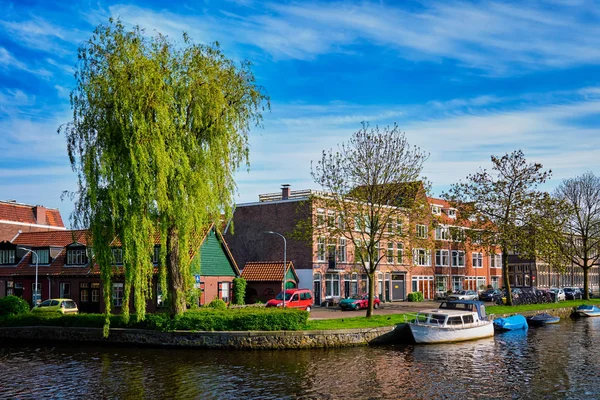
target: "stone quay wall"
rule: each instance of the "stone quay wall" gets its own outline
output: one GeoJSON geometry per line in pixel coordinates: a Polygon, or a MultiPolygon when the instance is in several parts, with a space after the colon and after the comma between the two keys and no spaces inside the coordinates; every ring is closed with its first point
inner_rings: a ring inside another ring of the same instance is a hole
{"type": "Polygon", "coordinates": [[[0,339],[26,341],[55,341],[101,343],[148,346],[189,347],[225,349],[289,349],[330,348],[376,344],[398,343],[400,336],[406,335],[403,325],[397,327],[393,326],[363,329],[323,330],[319,331],[250,331],[228,332],[198,332],[186,331],[164,332],[145,330],[116,328],[111,330],[108,338],[103,337],[101,328],[59,327],[36,326],[32,327],[0,327],[0,339]]]}

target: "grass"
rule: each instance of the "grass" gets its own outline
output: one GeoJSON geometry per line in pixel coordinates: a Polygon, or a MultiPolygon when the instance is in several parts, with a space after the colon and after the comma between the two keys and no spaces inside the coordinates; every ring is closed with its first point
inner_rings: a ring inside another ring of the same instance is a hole
{"type": "Polygon", "coordinates": [[[562,301],[558,303],[533,304],[531,305],[507,306],[490,306],[486,307],[487,314],[506,314],[519,313],[529,311],[536,311],[557,308],[567,308],[576,307],[583,304],[597,305],[600,304],[600,299],[595,298],[588,300],[576,300],[562,301]]]}
{"type": "Polygon", "coordinates": [[[362,317],[355,317],[330,319],[308,320],[306,327],[307,330],[323,330],[342,329],[369,328],[391,326],[406,322],[406,319],[412,319],[408,314],[389,314],[387,315],[374,315],[370,318],[362,317]]]}

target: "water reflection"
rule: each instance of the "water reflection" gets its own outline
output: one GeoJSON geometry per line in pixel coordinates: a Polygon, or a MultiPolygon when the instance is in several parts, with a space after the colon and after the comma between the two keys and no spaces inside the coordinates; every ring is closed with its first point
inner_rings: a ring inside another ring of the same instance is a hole
{"type": "Polygon", "coordinates": [[[211,351],[192,349],[136,349],[69,345],[45,346],[10,345],[0,349],[0,392],[3,398],[80,398],[84,396],[98,398],[195,398],[210,399],[247,398],[251,399],[310,398],[328,399],[351,398],[409,398],[422,399],[445,398],[461,399],[480,398],[600,398],[600,373],[598,341],[600,337],[600,319],[582,319],[575,321],[567,320],[557,325],[499,334],[492,338],[458,344],[397,346],[301,351],[257,351],[253,352],[211,351]]]}

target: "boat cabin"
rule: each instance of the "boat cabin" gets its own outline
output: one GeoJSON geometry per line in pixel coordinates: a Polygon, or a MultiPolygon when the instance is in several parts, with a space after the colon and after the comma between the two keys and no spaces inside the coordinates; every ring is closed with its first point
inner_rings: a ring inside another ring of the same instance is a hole
{"type": "Polygon", "coordinates": [[[457,310],[471,312],[476,312],[480,320],[487,320],[487,317],[484,303],[480,301],[470,300],[457,300],[453,301],[445,301],[440,304],[439,309],[444,310],[457,310]]]}

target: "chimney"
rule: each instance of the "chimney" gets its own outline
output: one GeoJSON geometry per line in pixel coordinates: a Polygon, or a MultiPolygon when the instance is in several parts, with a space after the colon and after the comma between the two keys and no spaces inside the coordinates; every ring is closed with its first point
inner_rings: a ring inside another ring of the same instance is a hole
{"type": "Polygon", "coordinates": [[[289,199],[290,193],[290,185],[288,184],[283,184],[281,189],[282,191],[282,200],[286,200],[289,199]]]}
{"type": "Polygon", "coordinates": [[[37,224],[41,225],[45,225],[47,224],[46,215],[46,208],[43,206],[36,205],[33,209],[37,224]]]}

